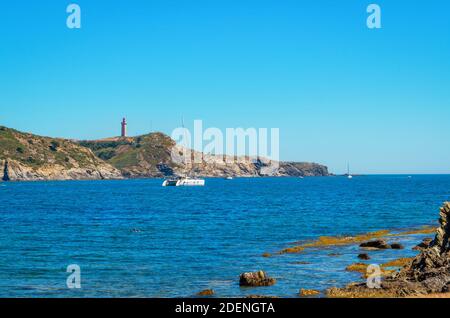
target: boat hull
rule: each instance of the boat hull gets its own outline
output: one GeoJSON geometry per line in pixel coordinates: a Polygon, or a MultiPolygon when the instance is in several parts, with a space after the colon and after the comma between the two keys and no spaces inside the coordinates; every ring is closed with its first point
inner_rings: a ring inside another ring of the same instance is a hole
{"type": "Polygon", "coordinates": [[[180,179],[176,180],[165,180],[162,185],[163,187],[176,186],[205,186],[205,180],[201,179],[180,179]]]}
{"type": "Polygon", "coordinates": [[[205,184],[205,180],[199,179],[186,179],[188,180],[183,179],[181,180],[179,180],[177,186],[204,186],[205,184]]]}

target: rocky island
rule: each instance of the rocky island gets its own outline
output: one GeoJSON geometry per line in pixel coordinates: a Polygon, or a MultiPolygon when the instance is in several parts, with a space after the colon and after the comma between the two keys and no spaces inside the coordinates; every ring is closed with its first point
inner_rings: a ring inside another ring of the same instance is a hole
{"type": "MultiPolygon", "coordinates": [[[[4,181],[63,180],[85,180],[135,178],[156,178],[189,173],[194,176],[211,177],[223,177],[227,176],[244,177],[259,177],[268,175],[265,170],[269,164],[263,159],[252,161],[225,163],[222,156],[201,154],[203,160],[201,164],[187,165],[173,161],[171,154],[174,147],[180,147],[168,136],[159,132],[133,137],[116,137],[92,141],[79,141],[39,136],[0,126],[0,179],[4,181]]],[[[277,170],[269,175],[276,176],[329,176],[327,167],[316,163],[288,162],[280,162],[277,170]]]]}

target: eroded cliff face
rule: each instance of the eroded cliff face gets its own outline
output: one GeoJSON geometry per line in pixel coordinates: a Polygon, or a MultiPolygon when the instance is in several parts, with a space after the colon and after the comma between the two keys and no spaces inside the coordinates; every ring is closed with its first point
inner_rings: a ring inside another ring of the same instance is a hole
{"type": "Polygon", "coordinates": [[[80,146],[73,142],[68,140],[43,137],[30,134],[23,133],[4,127],[0,127],[0,178],[4,181],[58,180],[107,179],[117,179],[122,178],[121,172],[109,164],[96,157],[91,150],[80,146]]]}
{"type": "Polygon", "coordinates": [[[23,163],[13,160],[9,160],[2,163],[3,168],[3,181],[26,181],[49,180],[90,180],[113,179],[123,179],[121,172],[109,165],[101,164],[95,164],[79,167],[81,166],[68,168],[64,166],[56,164],[48,164],[38,167],[31,167],[23,164],[23,163]]]}
{"type": "Polygon", "coordinates": [[[263,159],[252,159],[244,158],[231,163],[228,163],[221,158],[216,156],[206,156],[204,162],[199,164],[183,165],[179,165],[174,169],[174,173],[180,175],[190,174],[194,176],[215,177],[231,176],[242,177],[281,177],[294,176],[298,177],[319,176],[329,176],[327,167],[314,163],[298,163],[274,162],[263,159]]]}

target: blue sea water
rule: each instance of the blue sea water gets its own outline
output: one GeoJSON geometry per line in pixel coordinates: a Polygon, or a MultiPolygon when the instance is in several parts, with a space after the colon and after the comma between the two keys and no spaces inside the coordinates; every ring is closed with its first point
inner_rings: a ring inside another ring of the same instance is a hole
{"type": "MultiPolygon", "coordinates": [[[[360,279],[360,274],[345,272],[345,266],[357,261],[358,246],[311,249],[299,254],[281,255],[268,258],[261,257],[264,252],[276,252],[297,242],[311,240],[324,235],[352,235],[383,229],[399,230],[437,223],[439,205],[450,198],[450,176],[438,175],[417,175],[410,177],[400,176],[360,176],[351,180],[341,177],[296,178],[208,179],[205,188],[162,188],[160,180],[89,181],[10,183],[0,184],[0,297],[189,297],[206,288],[214,288],[218,297],[238,297],[252,294],[296,297],[300,288],[324,290],[329,287],[340,286],[360,279]],[[279,281],[275,286],[262,288],[239,288],[238,277],[241,272],[263,269],[279,281]],[[81,267],[81,289],[68,289],[66,267],[75,263],[81,267]]],[[[371,263],[384,262],[388,259],[415,255],[411,248],[423,237],[422,235],[394,238],[407,246],[404,251],[371,252],[371,263]]]]}

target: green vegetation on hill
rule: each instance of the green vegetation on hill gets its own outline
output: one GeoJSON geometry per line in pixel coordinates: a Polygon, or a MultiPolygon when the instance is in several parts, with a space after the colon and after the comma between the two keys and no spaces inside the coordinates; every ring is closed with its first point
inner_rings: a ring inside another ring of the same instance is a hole
{"type": "Polygon", "coordinates": [[[88,179],[121,178],[120,172],[94,155],[89,149],[81,146],[70,140],[45,137],[35,135],[0,126],[0,179],[7,180],[45,180],[88,179]]]}
{"type": "Polygon", "coordinates": [[[57,164],[71,169],[76,161],[80,165],[95,163],[96,158],[91,153],[84,151],[80,153],[80,147],[68,140],[42,137],[26,133],[23,133],[16,130],[4,127],[0,127],[0,159],[5,159],[14,160],[28,166],[36,168],[46,164],[57,164]]]}
{"type": "Polygon", "coordinates": [[[171,138],[161,133],[153,133],[135,137],[119,138],[111,138],[102,140],[90,141],[80,141],[79,144],[90,149],[99,157],[122,171],[123,174],[128,177],[137,177],[162,175],[159,168],[160,164],[172,167],[174,166],[171,160],[171,150],[175,143],[171,138]]]}

